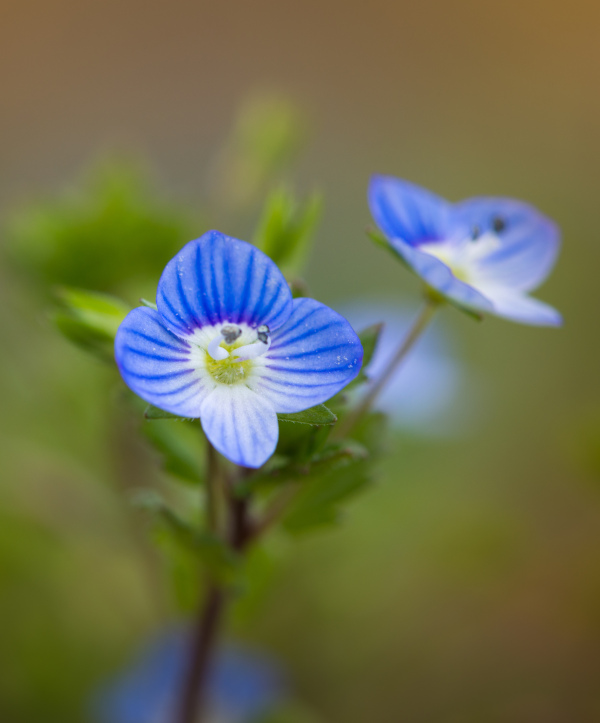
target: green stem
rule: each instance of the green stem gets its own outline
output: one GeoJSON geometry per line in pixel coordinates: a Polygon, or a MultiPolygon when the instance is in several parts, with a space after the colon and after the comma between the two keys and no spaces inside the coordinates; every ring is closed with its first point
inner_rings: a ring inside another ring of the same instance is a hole
{"type": "Polygon", "coordinates": [[[404,338],[395,354],[361,402],[350,413],[342,422],[336,431],[335,437],[340,439],[349,434],[364,415],[368,413],[377,398],[396,371],[398,367],[407,355],[426,328],[433,317],[438,305],[436,301],[428,299],[425,304],[406,337],[404,338]]]}

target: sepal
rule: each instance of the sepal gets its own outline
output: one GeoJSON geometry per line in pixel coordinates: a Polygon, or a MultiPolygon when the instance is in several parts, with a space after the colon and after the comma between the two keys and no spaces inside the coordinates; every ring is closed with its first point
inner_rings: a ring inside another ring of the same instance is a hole
{"type": "Polygon", "coordinates": [[[277,415],[280,421],[306,425],[317,426],[332,425],[337,422],[337,417],[325,405],[320,404],[303,411],[295,413],[282,413],[277,415]]]}
{"type": "Polygon", "coordinates": [[[191,418],[178,416],[166,411],[152,405],[148,405],[145,410],[144,414],[144,418],[149,421],[158,420],[187,421],[193,418],[191,418]]]}

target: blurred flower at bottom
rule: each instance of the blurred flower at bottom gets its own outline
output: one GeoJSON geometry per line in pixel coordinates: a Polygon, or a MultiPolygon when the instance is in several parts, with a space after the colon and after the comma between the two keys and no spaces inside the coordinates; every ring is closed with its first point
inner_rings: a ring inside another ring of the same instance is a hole
{"type": "MultiPolygon", "coordinates": [[[[149,642],[140,650],[128,668],[106,684],[95,695],[92,704],[93,720],[98,723],[172,723],[181,689],[187,656],[188,631],[180,628],[165,632],[149,642]]],[[[262,653],[230,646],[225,648],[217,655],[208,683],[206,720],[210,723],[245,723],[258,720],[282,700],[285,687],[281,670],[271,658],[262,653]]]]}
{"type": "MultiPolygon", "coordinates": [[[[464,390],[465,372],[454,351],[454,346],[448,336],[439,329],[434,320],[433,325],[425,330],[376,401],[375,408],[388,414],[394,427],[420,434],[447,434],[456,432],[457,415],[454,403],[464,390]]],[[[364,371],[370,380],[376,379],[388,365],[398,348],[409,332],[418,310],[407,305],[366,299],[355,301],[341,307],[340,311],[350,322],[358,333],[370,325],[384,323],[372,359],[364,371]]]]}

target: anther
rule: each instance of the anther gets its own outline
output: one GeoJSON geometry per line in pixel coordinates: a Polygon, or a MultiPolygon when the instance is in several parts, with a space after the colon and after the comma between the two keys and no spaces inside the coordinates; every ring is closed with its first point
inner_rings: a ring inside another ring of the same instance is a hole
{"type": "Polygon", "coordinates": [[[264,344],[269,343],[269,329],[268,325],[261,325],[257,330],[257,334],[258,340],[264,344]]]}
{"type": "Polygon", "coordinates": [[[234,325],[228,325],[221,328],[221,334],[225,343],[229,344],[233,344],[239,337],[242,333],[242,329],[234,325]]]}
{"type": "Polygon", "coordinates": [[[232,352],[232,357],[234,357],[236,361],[244,361],[264,355],[269,350],[271,342],[268,325],[263,325],[257,328],[257,341],[239,348],[232,352]]]}
{"type": "Polygon", "coordinates": [[[505,230],[506,226],[506,221],[501,217],[497,216],[492,219],[492,227],[494,232],[498,234],[505,230]]]}

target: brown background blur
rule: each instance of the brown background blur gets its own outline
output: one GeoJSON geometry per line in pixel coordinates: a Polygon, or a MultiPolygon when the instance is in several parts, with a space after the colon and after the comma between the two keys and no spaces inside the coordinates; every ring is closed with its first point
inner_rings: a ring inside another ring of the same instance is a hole
{"type": "MultiPolygon", "coordinates": [[[[600,3],[581,0],[359,2],[137,2],[133,0],[3,2],[0,23],[0,209],[6,213],[28,197],[53,194],[72,181],[90,161],[117,147],[149,158],[166,194],[195,203],[206,191],[207,168],[241,100],[256,89],[275,89],[291,96],[304,106],[312,133],[297,173],[301,190],[318,186],[326,193],[326,210],[309,275],[314,295],[328,303],[342,303],[350,289],[416,297],[417,284],[365,240],[363,229],[370,219],[364,194],[371,172],[392,173],[423,184],[452,199],[481,194],[510,195],[528,200],[556,219],[563,229],[564,247],[556,271],[538,295],[564,312],[563,330],[533,329],[490,318],[479,325],[448,311],[442,316],[461,341],[464,357],[484,385],[479,422],[464,438],[439,442],[398,440],[379,486],[354,503],[346,525],[335,533],[309,538],[288,551],[265,607],[242,634],[280,653],[290,667],[300,695],[329,721],[543,723],[600,721],[600,495],[587,444],[600,445],[600,346],[598,342],[600,239],[600,3]]],[[[67,423],[55,423],[52,410],[71,408],[81,435],[92,434],[95,426],[79,423],[77,403],[68,399],[68,371],[94,379],[86,360],[47,333],[48,359],[35,359],[35,344],[4,298],[2,315],[11,331],[7,358],[25,358],[32,375],[43,376],[43,362],[65,370],[64,385],[39,398],[21,377],[11,392],[16,412],[2,427],[11,471],[4,503],[17,515],[26,510],[61,539],[64,580],[48,585],[26,610],[4,606],[2,626],[23,615],[42,637],[60,619],[56,640],[38,653],[33,639],[14,638],[17,670],[2,660],[13,700],[38,700],[40,720],[72,720],[48,691],[65,684],[28,673],[32,655],[54,656],[67,675],[81,657],[102,647],[106,669],[114,647],[151,627],[155,616],[143,583],[135,581],[135,546],[113,521],[106,495],[77,486],[80,471],[93,478],[93,459],[67,423]],[[80,577],[94,559],[98,576],[80,577]],[[94,518],[98,529],[74,521],[94,518]]]]}

